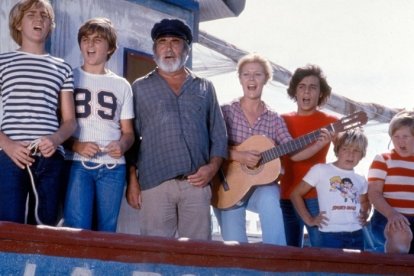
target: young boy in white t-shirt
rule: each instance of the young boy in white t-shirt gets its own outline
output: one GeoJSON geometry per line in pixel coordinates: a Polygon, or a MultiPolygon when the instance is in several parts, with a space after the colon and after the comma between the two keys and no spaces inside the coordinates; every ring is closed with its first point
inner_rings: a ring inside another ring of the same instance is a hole
{"type": "Polygon", "coordinates": [[[366,224],[370,208],[367,193],[367,181],[364,177],[355,173],[354,168],[365,155],[368,143],[365,134],[359,129],[354,129],[339,133],[334,142],[334,151],[337,158],[335,162],[327,164],[318,164],[312,167],[310,171],[306,174],[299,186],[292,192],[291,199],[297,211],[306,224],[314,226],[318,226],[321,236],[321,246],[332,248],[364,249],[364,241],[362,227],[366,224]],[[317,190],[320,212],[318,216],[311,216],[304,203],[303,197],[313,186],[317,190]]]}
{"type": "Polygon", "coordinates": [[[117,38],[116,31],[111,21],[106,18],[93,18],[83,23],[78,32],[78,41],[83,58],[83,65],[74,69],[75,104],[78,127],[68,143],[70,150],[67,159],[71,161],[69,178],[64,209],[64,226],[110,232],[116,232],[117,220],[123,195],[126,175],[126,168],[124,154],[130,147],[134,140],[134,136],[132,120],[134,116],[131,85],[126,80],[106,68],[106,64],[117,48],[117,38]]]}

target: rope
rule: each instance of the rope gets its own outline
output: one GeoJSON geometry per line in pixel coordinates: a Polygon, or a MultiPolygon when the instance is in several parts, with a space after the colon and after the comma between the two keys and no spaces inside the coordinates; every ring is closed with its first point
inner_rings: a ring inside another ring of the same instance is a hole
{"type": "MultiPolygon", "coordinates": [[[[41,220],[38,213],[39,203],[39,198],[35,183],[34,177],[29,165],[26,165],[26,168],[30,177],[32,190],[35,198],[35,208],[34,212],[36,223],[39,225],[44,225],[44,224],[41,220]]],[[[38,146],[40,142],[40,139],[37,139],[33,141],[26,147],[30,150],[30,155],[34,156],[35,155],[39,154],[38,150],[38,146]]],[[[116,167],[117,163],[111,164],[99,164],[96,166],[90,167],[92,166],[88,166],[82,161],[83,166],[88,169],[96,169],[104,165],[109,169],[112,169],[116,167]]],[[[27,220],[28,210],[28,206],[26,204],[26,222],[27,220]]],[[[101,152],[105,153],[106,152],[107,152],[105,148],[100,148],[101,152]]]]}
{"type": "MultiPolygon", "coordinates": [[[[31,182],[32,190],[35,197],[35,219],[37,224],[40,225],[44,225],[40,219],[38,214],[39,200],[39,199],[33,175],[29,165],[26,165],[26,168],[29,174],[31,182]]],[[[29,144],[27,148],[32,152],[30,154],[33,156],[37,154],[38,154],[38,146],[40,142],[40,139],[36,139],[29,144]]],[[[27,212],[26,210],[26,214],[27,216],[27,212]]]]}
{"type": "Polygon", "coordinates": [[[107,168],[111,170],[111,169],[115,168],[117,164],[115,163],[113,164],[101,163],[94,166],[90,166],[85,164],[85,161],[81,160],[83,161],[81,161],[83,166],[87,169],[92,170],[97,169],[105,165],[107,168]]]}
{"type": "MultiPolygon", "coordinates": [[[[102,163],[98,163],[98,164],[94,166],[90,166],[85,163],[86,162],[82,160],[81,162],[85,169],[92,170],[97,169],[105,165],[109,170],[113,169],[117,166],[117,162],[113,163],[115,164],[102,163]]],[[[99,148],[102,153],[107,153],[107,151],[105,147],[101,147],[99,148]]],[[[92,160],[96,157],[93,157],[88,161],[92,162],[94,162],[90,160],[92,160]]]]}

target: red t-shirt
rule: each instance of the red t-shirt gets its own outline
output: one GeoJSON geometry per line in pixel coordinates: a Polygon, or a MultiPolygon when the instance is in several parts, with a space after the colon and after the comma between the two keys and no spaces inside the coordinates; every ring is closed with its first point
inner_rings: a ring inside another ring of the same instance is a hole
{"type": "MultiPolygon", "coordinates": [[[[281,160],[284,168],[284,173],[281,177],[280,181],[281,185],[281,199],[289,199],[290,195],[293,190],[301,181],[310,168],[314,165],[320,163],[326,163],[326,157],[329,150],[330,144],[328,144],[313,156],[311,158],[297,162],[290,160],[289,156],[283,156],[281,160]]],[[[338,120],[338,118],[320,111],[317,111],[311,115],[303,116],[299,115],[295,112],[282,115],[290,133],[293,138],[296,138],[309,133],[313,131],[324,127],[338,120]]],[[[317,194],[315,189],[311,189],[303,198],[316,198],[317,194]]]]}

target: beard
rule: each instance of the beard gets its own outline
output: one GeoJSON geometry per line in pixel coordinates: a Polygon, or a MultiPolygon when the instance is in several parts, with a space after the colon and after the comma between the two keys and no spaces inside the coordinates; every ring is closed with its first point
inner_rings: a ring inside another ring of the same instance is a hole
{"type": "Polygon", "coordinates": [[[170,73],[178,71],[179,69],[183,67],[187,60],[188,56],[186,52],[183,52],[179,58],[170,59],[166,60],[157,55],[156,54],[154,59],[158,67],[163,71],[170,73]]]}

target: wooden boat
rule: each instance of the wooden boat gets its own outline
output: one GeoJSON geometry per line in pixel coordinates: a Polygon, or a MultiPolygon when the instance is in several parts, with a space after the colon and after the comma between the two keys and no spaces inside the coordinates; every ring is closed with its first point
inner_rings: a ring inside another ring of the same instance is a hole
{"type": "Polygon", "coordinates": [[[398,255],[313,248],[298,248],[268,245],[259,243],[247,244],[228,244],[218,241],[179,240],[155,237],[148,237],[126,234],[97,232],[64,228],[23,225],[5,222],[0,222],[0,275],[63,275],[182,275],[186,274],[199,275],[276,275],[287,272],[297,275],[323,275],[342,274],[369,275],[373,274],[400,275],[414,275],[414,255],[398,255]]]}

